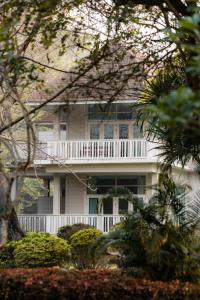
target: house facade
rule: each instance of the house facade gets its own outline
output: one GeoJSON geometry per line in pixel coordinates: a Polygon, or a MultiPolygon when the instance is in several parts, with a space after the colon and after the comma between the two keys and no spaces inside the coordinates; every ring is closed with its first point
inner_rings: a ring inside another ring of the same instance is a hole
{"type": "MultiPolygon", "coordinates": [[[[124,189],[138,198],[144,203],[150,199],[153,193],[153,187],[158,181],[161,160],[158,155],[155,145],[147,140],[136,120],[136,112],[133,101],[118,101],[110,103],[103,102],[86,102],[76,101],[76,103],[52,103],[46,106],[42,116],[36,124],[37,139],[36,152],[33,163],[26,172],[26,176],[32,178],[36,176],[42,180],[44,191],[43,195],[37,201],[37,205],[34,210],[19,215],[20,223],[25,230],[38,231],[44,231],[56,233],[60,226],[77,223],[85,223],[95,226],[104,232],[108,232],[113,225],[124,218],[124,214],[133,210],[132,203],[127,201],[122,192],[118,195],[110,196],[103,200],[113,189],[124,189]]],[[[172,168],[177,182],[190,184],[192,188],[197,189],[199,182],[193,167],[188,166],[184,169],[177,165],[172,168]]],[[[23,147],[18,149],[22,160],[26,155],[23,147]]]]}

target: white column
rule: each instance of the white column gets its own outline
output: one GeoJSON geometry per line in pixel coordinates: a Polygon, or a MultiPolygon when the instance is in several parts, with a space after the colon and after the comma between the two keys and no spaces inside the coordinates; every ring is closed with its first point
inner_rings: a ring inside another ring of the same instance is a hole
{"type": "Polygon", "coordinates": [[[60,175],[56,174],[55,173],[53,180],[53,214],[60,214],[60,199],[61,195],[60,190],[60,175]]]}
{"type": "Polygon", "coordinates": [[[119,214],[119,211],[118,206],[119,206],[118,201],[119,203],[119,198],[117,197],[113,197],[113,214],[115,215],[119,214]]]}
{"type": "Polygon", "coordinates": [[[65,214],[69,213],[69,209],[68,196],[68,176],[66,176],[65,181],[65,214]]]}
{"type": "Polygon", "coordinates": [[[54,133],[54,137],[57,142],[59,139],[60,132],[59,123],[59,114],[58,112],[54,114],[54,129],[53,127],[54,133]]]}

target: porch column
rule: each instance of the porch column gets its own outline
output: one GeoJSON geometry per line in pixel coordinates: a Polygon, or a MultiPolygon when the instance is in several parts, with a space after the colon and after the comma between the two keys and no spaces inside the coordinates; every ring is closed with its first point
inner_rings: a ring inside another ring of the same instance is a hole
{"type": "Polygon", "coordinates": [[[113,214],[115,215],[119,214],[118,204],[119,205],[118,203],[119,199],[118,197],[113,197],[113,214]]]}
{"type": "Polygon", "coordinates": [[[56,174],[55,174],[53,178],[53,214],[60,214],[60,199],[61,195],[60,186],[60,175],[56,174]]]}
{"type": "Polygon", "coordinates": [[[68,198],[68,176],[66,176],[65,179],[65,213],[66,215],[69,211],[68,205],[69,207],[68,198]]]}
{"type": "Polygon", "coordinates": [[[56,141],[59,140],[60,131],[59,124],[59,113],[57,113],[59,112],[55,113],[54,118],[54,122],[53,120],[54,124],[54,130],[53,128],[54,133],[54,137],[56,141]]]}

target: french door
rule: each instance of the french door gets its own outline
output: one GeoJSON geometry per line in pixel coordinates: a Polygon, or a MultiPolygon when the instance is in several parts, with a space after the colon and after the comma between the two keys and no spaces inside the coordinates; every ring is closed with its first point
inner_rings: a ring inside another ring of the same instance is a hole
{"type": "Polygon", "coordinates": [[[125,123],[105,123],[97,124],[99,123],[94,124],[90,124],[89,137],[91,139],[106,139],[110,140],[115,139],[130,139],[131,137],[131,129],[130,124],[124,122],[125,123]]]}

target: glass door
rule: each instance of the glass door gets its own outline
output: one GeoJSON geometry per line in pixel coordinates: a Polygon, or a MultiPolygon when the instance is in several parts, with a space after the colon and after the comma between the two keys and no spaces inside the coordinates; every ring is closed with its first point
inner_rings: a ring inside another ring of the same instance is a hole
{"type": "Polygon", "coordinates": [[[129,124],[122,123],[120,124],[119,125],[118,133],[119,135],[119,139],[123,141],[120,141],[119,144],[119,151],[120,157],[124,158],[128,157],[129,152],[129,148],[128,145],[129,145],[128,141],[125,141],[129,139],[129,124]]]}
{"type": "Polygon", "coordinates": [[[102,210],[103,214],[105,214],[112,215],[113,213],[113,198],[106,198],[105,200],[104,198],[103,205],[103,212],[102,210]]]}
{"type": "Polygon", "coordinates": [[[109,124],[104,124],[103,131],[103,138],[106,140],[103,144],[104,150],[103,148],[104,157],[113,157],[114,151],[114,142],[109,140],[113,140],[114,138],[114,124],[111,124],[107,123],[109,124]]]}

